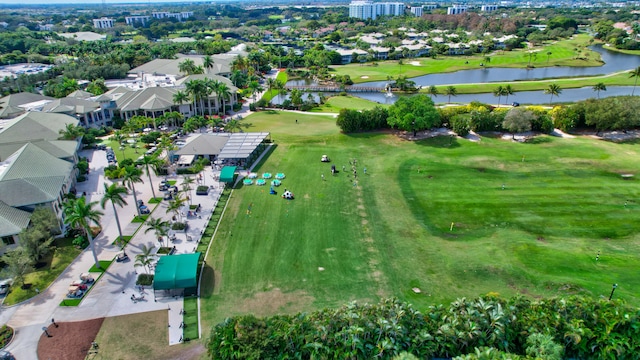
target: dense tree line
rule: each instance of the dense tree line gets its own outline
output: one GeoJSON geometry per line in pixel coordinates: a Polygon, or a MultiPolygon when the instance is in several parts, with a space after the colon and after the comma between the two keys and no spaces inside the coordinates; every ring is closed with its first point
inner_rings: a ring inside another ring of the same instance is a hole
{"type": "Polygon", "coordinates": [[[347,109],[342,109],[339,114],[337,120],[337,124],[343,132],[348,133],[376,130],[388,127],[387,119],[388,117],[388,111],[381,107],[377,106],[370,110],[362,110],[362,111],[347,109]]]}
{"type": "Polygon", "coordinates": [[[634,358],[640,351],[640,312],[619,301],[578,297],[544,299],[535,301],[521,297],[508,299],[487,296],[476,299],[459,299],[446,306],[432,306],[420,313],[409,304],[393,299],[388,299],[373,305],[352,303],[337,309],[326,309],[306,314],[280,315],[264,318],[257,318],[251,315],[230,318],[214,327],[207,346],[210,357],[216,359],[258,358],[262,359],[281,358],[330,358],[353,359],[391,358],[402,352],[407,352],[421,359],[444,358],[474,353],[481,348],[494,348],[506,353],[549,359],[571,358],[582,359],[611,359],[634,358]]]}

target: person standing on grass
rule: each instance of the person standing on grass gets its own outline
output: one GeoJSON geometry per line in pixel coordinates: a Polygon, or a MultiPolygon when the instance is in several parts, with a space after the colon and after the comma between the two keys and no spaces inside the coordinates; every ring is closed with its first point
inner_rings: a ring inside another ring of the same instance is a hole
{"type": "Polygon", "coordinates": [[[322,181],[326,181],[325,180],[324,174],[321,174],[321,177],[322,181]]]}

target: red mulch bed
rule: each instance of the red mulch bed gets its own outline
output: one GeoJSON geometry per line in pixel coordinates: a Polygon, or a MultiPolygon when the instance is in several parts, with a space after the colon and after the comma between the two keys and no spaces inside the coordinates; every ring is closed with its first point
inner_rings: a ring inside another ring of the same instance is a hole
{"type": "Polygon", "coordinates": [[[90,320],[78,322],[57,323],[58,327],[51,324],[47,330],[51,337],[47,337],[44,332],[39,341],[37,352],[39,359],[48,359],[55,360],[59,359],[70,360],[84,360],[91,348],[91,344],[95,339],[102,325],[104,318],[90,320]]]}

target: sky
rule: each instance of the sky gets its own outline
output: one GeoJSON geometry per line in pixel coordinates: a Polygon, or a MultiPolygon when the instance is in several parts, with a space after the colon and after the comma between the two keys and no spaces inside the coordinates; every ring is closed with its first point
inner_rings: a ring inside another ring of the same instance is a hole
{"type": "MultiPolygon", "coordinates": [[[[16,4],[25,5],[48,4],[75,4],[79,5],[84,4],[90,4],[97,5],[102,4],[102,0],[0,0],[0,4],[10,4],[14,5],[16,4]]],[[[165,3],[174,2],[172,3],[181,2],[202,2],[206,0],[202,0],[154,0],[106,0],[106,4],[140,3],[165,3]]]]}

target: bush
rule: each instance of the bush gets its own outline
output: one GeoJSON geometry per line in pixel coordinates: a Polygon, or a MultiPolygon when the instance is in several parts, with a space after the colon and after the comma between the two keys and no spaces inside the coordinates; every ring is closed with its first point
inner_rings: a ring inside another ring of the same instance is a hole
{"type": "Polygon", "coordinates": [[[251,103],[249,106],[249,110],[252,111],[256,111],[256,107],[254,103],[251,103]]]}
{"type": "Polygon", "coordinates": [[[77,235],[72,242],[73,245],[77,247],[82,249],[86,248],[89,244],[89,242],[87,238],[83,235],[77,235]]]}
{"type": "Polygon", "coordinates": [[[77,180],[77,182],[82,182],[86,181],[86,176],[81,174],[82,175],[78,175],[77,180]]]}
{"type": "Polygon", "coordinates": [[[185,168],[179,167],[176,171],[177,174],[195,174],[198,172],[191,167],[183,167],[185,168]]]}
{"type": "Polygon", "coordinates": [[[197,195],[207,195],[210,187],[202,185],[197,187],[196,192],[197,195]]]}
{"type": "Polygon", "coordinates": [[[174,230],[184,230],[187,228],[187,224],[182,222],[175,222],[171,225],[171,229],[174,230]]]}
{"type": "Polygon", "coordinates": [[[129,158],[125,159],[124,159],[119,162],[119,166],[122,167],[132,166],[134,164],[134,160],[129,158]]]}
{"type": "Polygon", "coordinates": [[[152,285],[154,277],[154,275],[152,274],[139,274],[135,285],[148,286],[152,285]]]}
{"type": "Polygon", "coordinates": [[[462,115],[455,115],[451,120],[451,129],[459,136],[463,137],[469,134],[470,129],[468,116],[462,115]]]}

